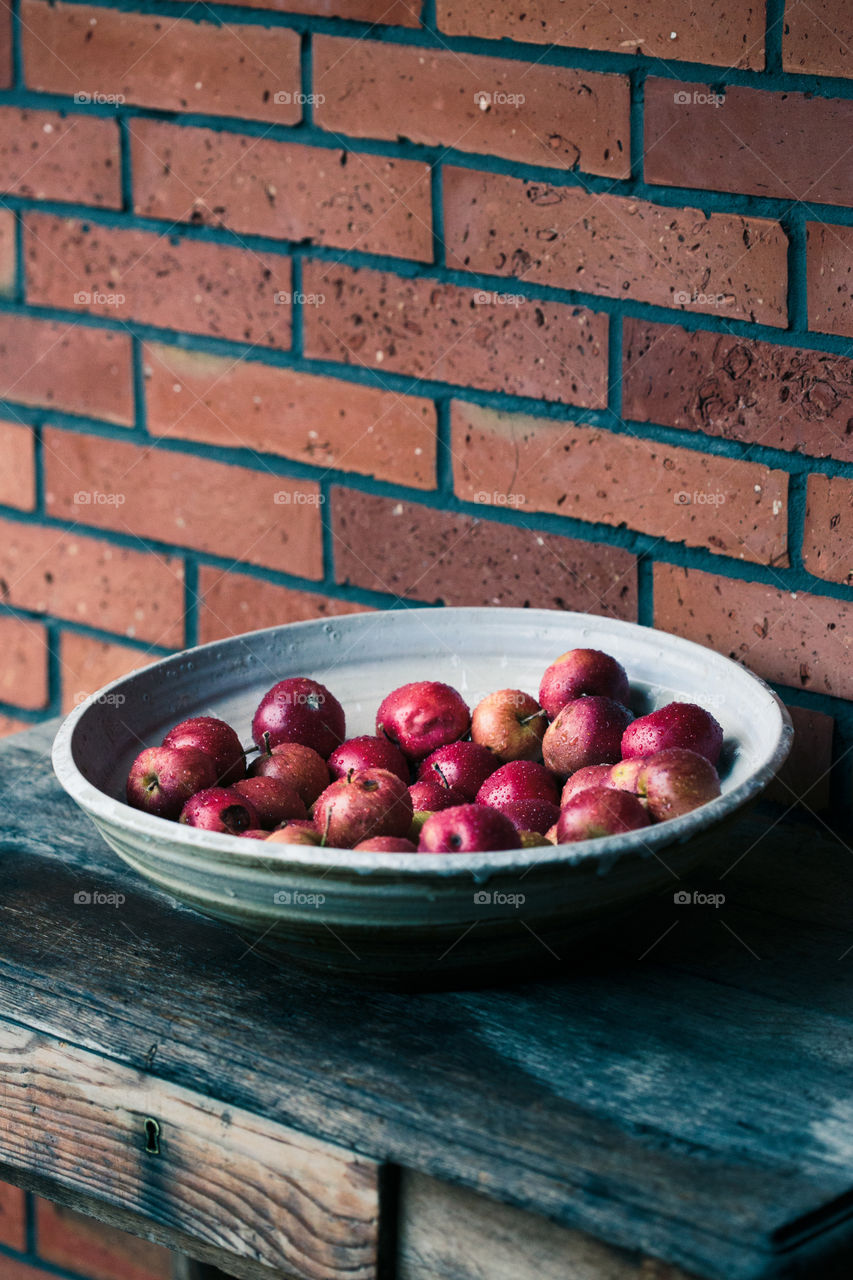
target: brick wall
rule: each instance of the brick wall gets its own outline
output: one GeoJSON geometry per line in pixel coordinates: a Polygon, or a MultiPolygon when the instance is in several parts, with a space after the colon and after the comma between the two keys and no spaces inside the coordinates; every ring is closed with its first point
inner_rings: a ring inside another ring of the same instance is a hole
{"type": "MultiPolygon", "coordinates": [[[[588,610],[656,625],[732,654],[775,683],[795,712],[798,752],[775,794],[824,810],[848,794],[853,733],[853,147],[853,16],[846,0],[663,0],[593,5],[577,0],[264,0],[186,7],[170,0],[18,1],[0,8],[0,733],[57,713],[119,673],[180,647],[275,622],[418,602],[488,603],[588,610]]],[[[27,1226],[19,1193],[0,1187],[0,1272],[10,1280],[54,1276],[156,1280],[167,1272],[164,1256],[41,1205],[27,1226]]]]}
{"type": "Polygon", "coordinates": [[[111,677],[178,647],[276,621],[418,602],[518,604],[599,611],[659,626],[733,654],[775,683],[795,710],[801,745],[779,796],[807,790],[812,808],[841,803],[849,785],[845,754],[853,744],[849,637],[853,618],[853,114],[853,17],[845,0],[771,0],[765,5],[683,0],[589,6],[585,0],[503,0],[261,0],[201,7],[197,17],[171,0],[22,1],[0,8],[0,338],[0,731],[56,713],[111,677]]]}

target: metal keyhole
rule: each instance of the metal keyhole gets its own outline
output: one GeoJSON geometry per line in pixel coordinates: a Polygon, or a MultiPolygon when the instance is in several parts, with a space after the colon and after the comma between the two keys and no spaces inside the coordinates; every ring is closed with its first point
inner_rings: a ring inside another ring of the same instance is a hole
{"type": "Polygon", "coordinates": [[[160,1155],[160,1127],[158,1122],[152,1118],[146,1118],[144,1124],[146,1143],[145,1151],[149,1154],[156,1155],[160,1155]]]}

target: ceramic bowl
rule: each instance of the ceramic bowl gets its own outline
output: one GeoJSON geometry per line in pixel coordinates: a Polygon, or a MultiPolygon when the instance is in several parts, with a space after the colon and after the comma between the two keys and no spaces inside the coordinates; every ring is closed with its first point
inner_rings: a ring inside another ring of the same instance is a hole
{"type": "Polygon", "coordinates": [[[57,734],[52,758],[59,781],[121,858],[170,895],[236,928],[243,937],[282,959],[356,981],[415,986],[446,986],[523,973],[549,957],[562,956],[647,894],[679,888],[679,879],[719,842],[722,824],[761,792],[788,754],[793,731],[786,709],[772,690],[751,672],[709,649],[662,632],[617,620],[556,611],[490,608],[411,608],[286,625],[212,643],[172,656],[110,684],[70,713],[57,734]],[[198,713],[222,716],[249,743],[252,712],[268,686],[289,675],[309,675],[326,684],[345,706],[348,735],[373,732],[376,708],[387,691],[415,679],[438,679],[457,687],[472,707],[487,692],[512,686],[536,693],[544,667],[563,651],[578,646],[600,648],[621,661],[630,676],[632,709],[639,715],[675,699],[700,702],[725,729],[721,797],[682,818],[620,836],[554,847],[454,855],[382,854],[278,845],[205,832],[143,814],[123,803],[124,783],[131,762],[143,745],[157,745],[171,724],[198,713]]]}

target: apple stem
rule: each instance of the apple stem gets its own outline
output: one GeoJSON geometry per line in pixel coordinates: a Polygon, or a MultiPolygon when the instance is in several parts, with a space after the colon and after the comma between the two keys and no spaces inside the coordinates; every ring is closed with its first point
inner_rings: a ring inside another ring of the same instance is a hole
{"type": "Polygon", "coordinates": [[[541,709],[518,721],[521,725],[525,725],[534,719],[547,715],[544,709],[541,709]]]}
{"type": "Polygon", "coordinates": [[[270,736],[269,731],[264,731],[262,735],[263,750],[265,754],[270,755],[272,754],[270,743],[270,736]]]}
{"type": "Polygon", "coordinates": [[[157,780],[153,779],[147,784],[145,784],[145,789],[146,793],[150,793],[157,788],[157,780]]]}
{"type": "Polygon", "coordinates": [[[434,763],[433,767],[439,776],[444,787],[449,790],[450,789],[450,785],[446,777],[438,763],[434,763]]]}
{"type": "Polygon", "coordinates": [[[332,816],[334,805],[330,805],[326,815],[326,818],[320,844],[320,847],[326,847],[327,843],[328,833],[332,816]]]}

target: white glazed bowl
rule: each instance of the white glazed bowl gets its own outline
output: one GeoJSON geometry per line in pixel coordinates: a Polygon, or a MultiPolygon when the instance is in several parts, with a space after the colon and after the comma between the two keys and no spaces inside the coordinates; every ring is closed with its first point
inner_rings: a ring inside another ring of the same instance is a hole
{"type": "Polygon", "coordinates": [[[786,709],[772,690],[745,668],[706,648],[655,630],[608,618],[546,610],[483,608],[409,609],[287,625],[197,647],[124,677],[92,696],[66,718],[57,734],[52,758],[58,779],[116,852],[137,870],[176,898],[231,925],[281,958],[359,981],[404,985],[448,985],[525,972],[589,935],[644,895],[670,888],[720,840],[720,824],[762,791],[787,757],[793,733],[786,709]],[[601,648],[624,664],[631,682],[631,706],[638,715],[673,700],[697,701],[713,713],[725,729],[720,798],[681,818],[640,831],[582,843],[489,853],[444,855],[384,854],[277,845],[205,832],[140,813],[122,801],[127,770],[141,746],[158,744],[169,726],[188,716],[213,713],[232,723],[247,744],[252,713],[267,687],[290,675],[308,675],[326,684],[345,706],[348,736],[373,732],[376,707],[389,690],[415,679],[439,679],[456,686],[472,707],[485,693],[508,686],[536,693],[544,667],[568,648],[601,648]]]}

